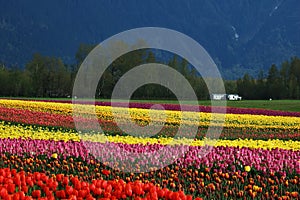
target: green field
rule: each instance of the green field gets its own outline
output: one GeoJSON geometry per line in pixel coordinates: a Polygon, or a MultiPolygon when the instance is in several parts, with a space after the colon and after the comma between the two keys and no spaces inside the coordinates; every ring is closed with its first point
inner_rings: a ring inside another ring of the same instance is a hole
{"type": "MultiPolygon", "coordinates": [[[[244,100],[240,101],[227,101],[227,106],[233,107],[248,108],[259,108],[273,110],[292,111],[296,112],[300,112],[300,100],[271,100],[273,101],[267,100],[244,100]]],[[[139,100],[136,102],[143,102],[164,103],[177,103],[177,101],[163,100],[162,101],[158,100],[147,101],[145,100],[139,100]]],[[[198,101],[199,105],[203,105],[207,106],[211,105],[211,101],[207,100],[203,100],[205,101],[198,101]]],[[[183,103],[188,104],[195,105],[196,103],[197,102],[186,101],[183,103]]],[[[213,101],[217,104],[222,105],[223,102],[213,101]]]]}
{"type": "Polygon", "coordinates": [[[246,100],[242,101],[227,101],[228,106],[234,107],[253,108],[260,108],[274,110],[278,110],[289,111],[300,112],[300,100],[271,100],[273,101],[265,100],[246,100]]]}
{"type": "MultiPolygon", "coordinates": [[[[227,101],[227,106],[233,107],[248,108],[260,108],[265,109],[276,110],[289,111],[300,112],[300,100],[271,100],[273,101],[267,100],[244,100],[240,101],[227,101]]],[[[131,102],[152,103],[164,103],[177,104],[178,102],[179,101],[171,100],[131,100],[131,102]]],[[[26,99],[45,100],[72,100],[69,98],[9,98],[12,99],[26,99]]],[[[211,101],[207,100],[201,100],[203,101],[199,101],[198,104],[207,106],[211,105],[211,101]]],[[[183,104],[195,105],[197,102],[193,101],[184,101],[183,104]]],[[[224,102],[216,101],[214,101],[216,105],[223,105],[224,102]]],[[[110,99],[98,99],[95,101],[110,101],[110,99]]],[[[122,102],[125,100],[115,100],[118,102],[122,102]]]]}

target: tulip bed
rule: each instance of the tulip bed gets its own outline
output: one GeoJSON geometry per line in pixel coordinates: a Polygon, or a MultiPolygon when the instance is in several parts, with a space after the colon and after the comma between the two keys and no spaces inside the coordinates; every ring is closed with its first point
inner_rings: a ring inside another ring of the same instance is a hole
{"type": "MultiPolygon", "coordinates": [[[[300,112],[283,111],[277,110],[271,110],[252,108],[242,108],[230,107],[226,107],[226,111],[227,113],[238,114],[250,114],[259,115],[280,116],[291,116],[300,117],[300,112]]],[[[211,112],[211,107],[209,106],[187,105],[183,105],[181,108],[179,104],[161,104],[164,109],[169,110],[195,111],[207,112],[211,112]]],[[[130,102],[129,105],[130,108],[141,108],[148,109],[150,108],[155,104],[151,103],[142,103],[130,102]]],[[[35,101],[43,102],[47,102],[54,103],[52,102],[61,103],[73,103],[69,100],[37,100],[35,101]]],[[[96,100],[95,105],[100,106],[111,106],[111,102],[107,102],[97,101],[96,100]]],[[[125,107],[129,106],[126,103],[122,102],[115,102],[114,105],[120,107],[125,107]]],[[[217,107],[216,111],[218,111],[223,112],[223,111],[222,107],[217,107]]],[[[91,102],[87,101],[82,101],[83,104],[91,104],[91,102]]],[[[31,100],[29,101],[33,101],[35,100],[31,100]]]]}
{"type": "MultiPolygon", "coordinates": [[[[184,106],[186,119],[180,121],[181,113],[176,105],[163,104],[167,111],[155,110],[149,110],[153,104],[131,104],[130,117],[126,115],[122,102],[116,110],[118,115],[114,116],[108,102],[96,106],[96,112],[99,123],[104,133],[93,131],[82,134],[76,131],[72,113],[72,104],[66,102],[7,100],[0,100],[0,199],[175,199],[299,199],[300,185],[300,122],[299,113],[294,113],[253,109],[231,109],[225,118],[225,124],[219,140],[206,138],[205,134],[210,123],[211,116],[209,107],[184,106]],[[127,134],[118,128],[114,118],[125,124],[129,120],[142,126],[151,123],[150,114],[155,116],[154,122],[165,122],[160,132],[156,135],[151,137],[143,136],[135,137],[127,134]],[[194,125],[198,127],[198,133],[184,133],[184,137],[174,137],[180,124],[190,126],[194,125]],[[169,158],[175,158],[172,163],[164,167],[158,160],[163,160],[169,158]],[[139,173],[138,169],[151,165],[151,171],[139,173]],[[163,151],[164,159],[154,152],[163,151]],[[202,156],[203,150],[208,150],[206,156],[202,156]],[[202,112],[195,112],[199,107],[202,112]]],[[[95,128],[91,122],[89,108],[78,116],[78,118],[87,129],[95,128]]],[[[91,106],[86,103],[82,108],[91,106]]]]}

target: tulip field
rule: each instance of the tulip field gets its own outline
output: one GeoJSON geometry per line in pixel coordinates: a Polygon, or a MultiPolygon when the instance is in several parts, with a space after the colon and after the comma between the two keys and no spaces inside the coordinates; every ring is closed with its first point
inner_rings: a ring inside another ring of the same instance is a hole
{"type": "MultiPolygon", "coordinates": [[[[300,113],[250,108],[238,108],[228,107],[223,128],[221,134],[208,140],[214,144],[207,143],[206,133],[210,126],[219,128],[212,122],[211,107],[205,106],[186,105],[181,107],[175,104],[162,104],[165,110],[149,109],[154,105],[150,103],[129,103],[130,116],[125,115],[127,109],[125,103],[118,103],[114,109],[119,115],[113,115],[111,106],[109,102],[96,102],[95,109],[99,124],[103,132],[92,131],[83,133],[77,130],[73,117],[73,106],[71,101],[49,100],[45,101],[0,99],[0,199],[147,199],[167,199],[171,200],[192,199],[300,199],[300,113]],[[117,125],[116,120],[123,125],[130,121],[140,126],[144,126],[154,122],[163,124],[163,128],[156,134],[150,136],[146,131],[143,136],[125,132],[117,125]],[[198,127],[196,133],[185,132],[183,137],[177,137],[178,128],[180,124],[198,127]],[[165,157],[174,157],[173,163],[164,166],[158,162],[156,151],[161,151],[165,157]],[[138,171],[147,166],[151,166],[151,171],[138,171]],[[205,156],[200,156],[204,149],[209,150],[205,156]],[[181,120],[182,112],[188,117],[181,120]],[[120,160],[130,160],[120,164],[120,160]],[[125,152],[119,153],[120,148],[125,152]],[[100,149],[110,149],[105,151],[100,149]]],[[[95,128],[89,116],[88,110],[77,118],[88,131],[95,128]]],[[[86,107],[93,106],[86,102],[79,106],[86,107]]]]}

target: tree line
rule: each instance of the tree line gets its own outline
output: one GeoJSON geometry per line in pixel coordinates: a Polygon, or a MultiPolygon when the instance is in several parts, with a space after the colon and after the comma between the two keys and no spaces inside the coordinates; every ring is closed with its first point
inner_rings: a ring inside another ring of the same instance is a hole
{"type": "MultiPolygon", "coordinates": [[[[34,54],[31,60],[26,64],[25,68],[12,67],[8,67],[0,63],[0,96],[9,97],[70,97],[72,94],[72,89],[77,72],[81,64],[86,57],[95,46],[88,44],[81,44],[78,49],[75,55],[75,63],[71,64],[64,63],[61,58],[45,56],[38,53],[34,54]]],[[[110,98],[114,87],[123,75],[131,69],[139,65],[149,63],[159,63],[168,65],[182,74],[190,83],[199,99],[209,99],[209,93],[205,81],[217,82],[217,80],[204,80],[196,70],[185,60],[176,55],[148,49],[143,49],[130,52],[116,59],[105,71],[98,84],[95,97],[100,98],[110,98]]],[[[241,78],[237,80],[224,80],[226,93],[237,93],[245,99],[300,99],[300,61],[297,57],[293,57],[290,61],[283,62],[280,67],[272,64],[266,76],[262,70],[256,79],[247,73],[241,78]]],[[[142,99],[176,99],[175,95],[169,89],[159,85],[153,84],[147,84],[136,90],[131,98],[142,99]]],[[[121,48],[129,48],[127,44],[123,43],[118,43],[116,47],[121,48]]],[[[152,73],[159,76],[159,72],[152,73]]]]}
{"type": "Polygon", "coordinates": [[[300,99],[300,59],[296,57],[292,57],[289,61],[285,61],[278,67],[274,64],[269,68],[268,72],[265,76],[262,70],[256,79],[246,73],[244,76],[236,81],[236,92],[240,94],[245,99],[300,99]]]}

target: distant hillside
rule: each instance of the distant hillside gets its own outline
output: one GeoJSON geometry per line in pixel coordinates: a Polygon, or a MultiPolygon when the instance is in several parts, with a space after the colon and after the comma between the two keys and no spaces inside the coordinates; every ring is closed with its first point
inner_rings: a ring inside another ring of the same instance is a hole
{"type": "Polygon", "coordinates": [[[209,53],[220,68],[225,78],[235,78],[246,72],[254,75],[261,69],[268,69],[272,63],[278,64],[292,56],[300,56],[300,0],[294,0],[210,0],[190,0],[186,1],[178,0],[147,1],[133,0],[124,1],[120,0],[69,0],[61,1],[57,0],[45,1],[32,0],[20,1],[8,1],[0,0],[0,61],[9,64],[16,64],[22,66],[31,59],[33,52],[39,52],[45,55],[52,55],[62,57],[65,62],[73,62],[75,53],[80,43],[98,43],[112,35],[125,30],[138,27],[153,26],[170,28],[184,33],[197,40],[209,53]]]}

